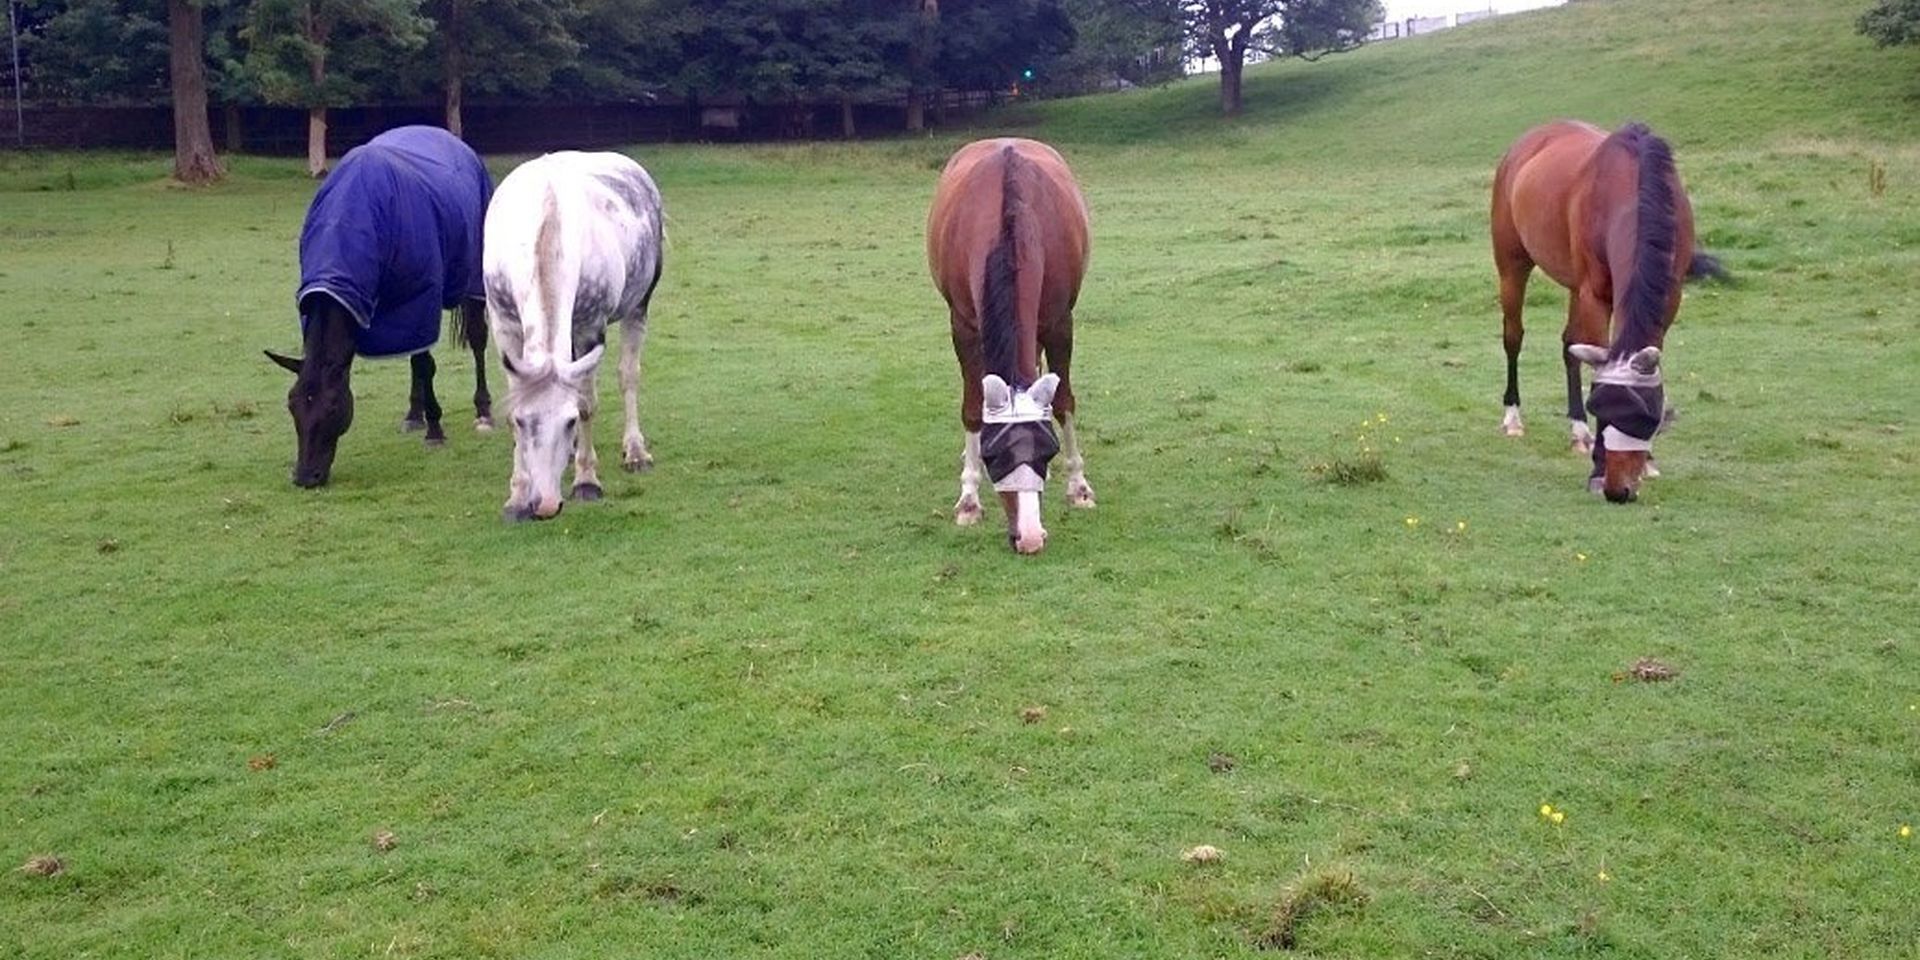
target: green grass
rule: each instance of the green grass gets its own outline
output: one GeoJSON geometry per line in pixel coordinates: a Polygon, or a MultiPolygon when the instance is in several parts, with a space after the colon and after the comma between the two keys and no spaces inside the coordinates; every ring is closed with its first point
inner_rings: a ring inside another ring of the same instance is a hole
{"type": "Polygon", "coordinates": [[[501,525],[510,440],[464,429],[469,360],[442,352],[441,391],[459,426],[439,452],[396,430],[407,390],[402,366],[361,367],[359,421],[324,492],[292,489],[284,375],[257,351],[293,348],[293,239],[311,189],[291,161],[241,160],[230,183],[201,192],[162,187],[163,157],[0,155],[0,867],[58,855],[60,875],[0,874],[0,957],[1254,957],[1284,921],[1297,953],[1314,956],[1915,957],[1920,822],[1920,523],[1913,370],[1920,361],[1920,56],[1874,51],[1849,31],[1857,3],[1612,0],[1512,18],[1325,61],[1255,70],[1244,121],[1213,120],[1210,83],[1026,108],[988,122],[1058,141],[1086,184],[1097,226],[1076,362],[1096,512],[1049,507],[1049,552],[1015,558],[996,529],[952,528],[959,441],[953,361],[920,246],[935,167],[955,138],[844,146],[638,149],[668,196],[673,242],[649,346],[642,412],[660,467],[545,525],[501,525]],[[1533,432],[1517,442],[1497,436],[1502,368],[1483,208],[1494,159],[1529,122],[1564,115],[1649,119],[1674,141],[1707,240],[1742,280],[1692,291],[1669,343],[1670,398],[1683,413],[1639,506],[1611,508],[1589,495],[1557,419],[1559,292],[1536,280],[1523,382],[1533,432]],[[1616,679],[1644,655],[1681,671],[1662,684],[1616,679]],[[1198,843],[1224,851],[1217,865],[1181,862],[1198,843]]]}

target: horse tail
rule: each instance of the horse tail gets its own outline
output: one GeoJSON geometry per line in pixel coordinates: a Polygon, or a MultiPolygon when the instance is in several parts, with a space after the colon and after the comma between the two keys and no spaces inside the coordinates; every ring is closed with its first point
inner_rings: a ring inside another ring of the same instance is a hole
{"type": "Polygon", "coordinates": [[[1693,250],[1687,276],[1688,281],[1712,279],[1718,281],[1729,282],[1734,278],[1717,257],[1702,249],[1693,250]]]}
{"type": "Polygon", "coordinates": [[[448,337],[455,348],[466,349],[477,343],[484,345],[487,338],[486,317],[483,298],[464,298],[460,305],[446,312],[448,337]]]}
{"type": "Polygon", "coordinates": [[[1025,246],[1023,181],[1027,164],[1013,146],[1002,148],[1002,199],[999,235],[985,262],[981,308],[982,341],[986,372],[999,376],[1017,389],[1030,386],[1034,371],[1020,362],[1022,330],[1021,278],[1020,271],[1025,246]]]}
{"type": "Polygon", "coordinates": [[[1631,353],[1655,339],[1665,319],[1667,306],[1673,293],[1677,219],[1675,201],[1676,170],[1669,144],[1641,123],[1625,126],[1617,135],[1635,152],[1638,169],[1635,252],[1631,276],[1626,287],[1624,317],[1627,329],[1615,334],[1611,354],[1616,357],[1631,353]]]}

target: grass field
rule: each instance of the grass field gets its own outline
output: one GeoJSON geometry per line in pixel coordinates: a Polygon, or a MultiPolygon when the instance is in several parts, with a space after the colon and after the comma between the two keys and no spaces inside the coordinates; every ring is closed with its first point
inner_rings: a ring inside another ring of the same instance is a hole
{"type": "Polygon", "coordinates": [[[400,432],[405,367],[361,366],[358,421],[323,492],[291,488],[286,379],[258,350],[295,348],[293,239],[312,188],[292,161],[239,159],[230,182],[205,192],[166,188],[158,156],[0,155],[0,867],[0,957],[489,957],[1076,958],[1257,956],[1270,941],[1324,957],[1910,957],[1920,944],[1920,786],[1920,427],[1912,418],[1920,328],[1920,55],[1875,51],[1850,31],[1861,2],[1617,0],[1513,17],[1333,59],[1254,70],[1243,121],[1215,120],[1208,78],[1157,91],[1020,108],[984,124],[1058,142],[1084,180],[1097,224],[1075,360],[1095,512],[1048,504],[1048,553],[1016,558],[995,527],[956,530],[957,385],[942,309],[922,266],[921,226],[938,164],[964,136],[840,146],[640,148],[673,218],[641,404],[659,467],[544,525],[500,523],[511,439],[465,428],[470,359],[442,351],[440,386],[457,428],[437,452],[400,432]],[[1705,238],[1741,281],[1692,290],[1668,345],[1669,398],[1683,415],[1638,506],[1613,508],[1584,492],[1585,463],[1566,451],[1556,348],[1564,296],[1537,277],[1523,375],[1531,433],[1500,438],[1501,355],[1484,210],[1494,160],[1526,125],[1558,115],[1647,120],[1673,140],[1705,238]],[[1332,482],[1372,448],[1385,472],[1378,482],[1332,482]],[[1631,676],[1643,655],[1679,670],[1665,683],[1631,676]],[[53,877],[9,868],[43,854],[64,863],[53,877]],[[1181,861],[1199,843],[1224,851],[1218,864],[1181,861]]]}

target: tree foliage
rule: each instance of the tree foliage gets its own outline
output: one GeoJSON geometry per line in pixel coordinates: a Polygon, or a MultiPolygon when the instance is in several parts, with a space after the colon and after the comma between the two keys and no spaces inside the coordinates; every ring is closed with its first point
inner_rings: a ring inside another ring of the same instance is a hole
{"type": "Polygon", "coordinates": [[[1228,115],[1239,114],[1242,105],[1241,80],[1244,67],[1251,60],[1289,55],[1310,60],[1359,47],[1371,25],[1384,14],[1380,0],[1140,0],[1147,4],[1167,4],[1182,24],[1192,56],[1215,59],[1220,66],[1222,111],[1228,115]]]}
{"type": "Polygon", "coordinates": [[[1892,46],[1920,42],[1920,0],[1881,0],[1861,16],[1857,24],[1859,32],[1873,39],[1879,46],[1892,46]]]}

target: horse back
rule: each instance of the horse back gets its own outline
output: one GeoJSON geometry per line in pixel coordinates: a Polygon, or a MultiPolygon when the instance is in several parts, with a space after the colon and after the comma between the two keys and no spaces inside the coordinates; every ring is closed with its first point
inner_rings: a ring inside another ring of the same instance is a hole
{"type": "Polygon", "coordinates": [[[525,358],[547,354],[572,360],[603,341],[606,321],[638,311],[658,281],[664,235],[662,203],[656,186],[642,166],[621,154],[564,152],[549,154],[520,166],[501,183],[486,217],[486,289],[497,337],[525,358]]]}
{"type": "Polygon", "coordinates": [[[1066,162],[1052,147],[1029,139],[1005,138],[972,142],[956,153],[945,166],[929,216],[927,243],[930,273],[953,313],[955,325],[977,326],[988,258],[1002,241],[1010,215],[1020,254],[1017,266],[1022,313],[1045,328],[1071,312],[1090,254],[1090,223],[1084,197],[1066,162]],[[1013,190],[1017,202],[1009,209],[1007,190],[1013,190]]]}

